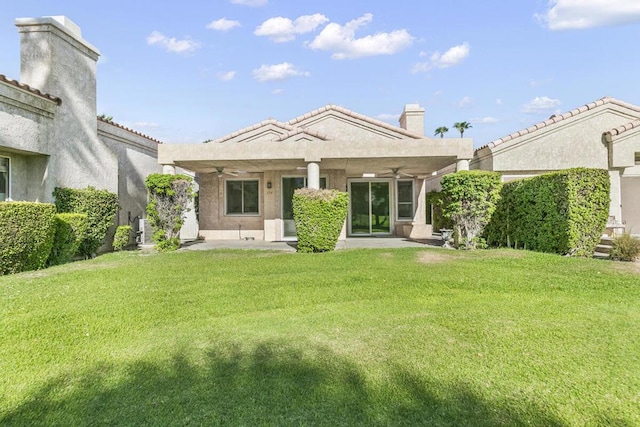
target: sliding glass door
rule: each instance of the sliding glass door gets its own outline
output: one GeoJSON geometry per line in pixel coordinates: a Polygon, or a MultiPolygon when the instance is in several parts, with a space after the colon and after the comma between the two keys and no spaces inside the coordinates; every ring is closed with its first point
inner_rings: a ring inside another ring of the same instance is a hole
{"type": "Polygon", "coordinates": [[[350,214],[350,235],[362,235],[391,234],[391,221],[390,208],[391,204],[390,191],[390,185],[389,181],[351,181],[349,187],[351,207],[350,214]]]}

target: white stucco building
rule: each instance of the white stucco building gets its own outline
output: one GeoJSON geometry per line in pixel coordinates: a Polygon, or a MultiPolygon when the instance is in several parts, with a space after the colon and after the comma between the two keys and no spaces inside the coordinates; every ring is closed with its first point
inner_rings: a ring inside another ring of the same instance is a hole
{"type": "Polygon", "coordinates": [[[91,186],[118,194],[120,207],[117,224],[135,224],[134,218],[144,216],[146,201],[145,179],[148,174],[162,170],[156,159],[159,141],[119,125],[99,119],[96,113],[96,65],[99,53],[98,49],[82,38],[81,29],[66,17],[17,18],[16,25],[20,34],[20,52],[21,66],[19,82],[0,74],[0,201],[13,200],[51,202],[53,189],[57,187],[84,188],[91,186]]]}

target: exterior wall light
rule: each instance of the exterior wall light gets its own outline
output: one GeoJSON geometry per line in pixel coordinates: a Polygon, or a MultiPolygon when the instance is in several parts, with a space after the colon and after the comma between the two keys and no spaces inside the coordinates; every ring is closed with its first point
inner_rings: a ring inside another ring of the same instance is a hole
{"type": "Polygon", "coordinates": [[[270,181],[268,181],[266,185],[268,189],[271,189],[272,187],[272,182],[270,181]]]}

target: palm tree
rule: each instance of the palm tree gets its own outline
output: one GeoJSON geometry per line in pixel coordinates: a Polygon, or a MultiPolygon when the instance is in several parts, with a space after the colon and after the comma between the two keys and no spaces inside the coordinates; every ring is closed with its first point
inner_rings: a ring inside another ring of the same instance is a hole
{"type": "Polygon", "coordinates": [[[471,125],[469,122],[463,121],[465,122],[458,122],[454,123],[453,127],[457,129],[460,133],[462,139],[465,130],[473,127],[471,125]]]}
{"type": "Polygon", "coordinates": [[[443,138],[445,133],[446,133],[450,130],[445,126],[440,126],[442,127],[438,127],[435,131],[434,136],[440,135],[441,138],[443,138]]]}

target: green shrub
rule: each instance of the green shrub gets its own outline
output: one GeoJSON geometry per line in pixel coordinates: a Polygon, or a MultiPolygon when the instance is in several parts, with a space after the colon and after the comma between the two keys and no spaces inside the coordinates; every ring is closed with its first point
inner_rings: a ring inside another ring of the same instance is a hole
{"type": "Polygon", "coordinates": [[[78,249],[85,237],[88,225],[86,214],[61,213],[55,215],[55,234],[53,246],[47,262],[48,266],[63,264],[72,260],[78,249]]]}
{"type": "Polygon", "coordinates": [[[121,251],[127,247],[129,243],[131,235],[133,230],[131,226],[127,225],[121,225],[116,228],[113,245],[114,250],[121,251]]]}
{"type": "Polygon", "coordinates": [[[495,246],[519,247],[535,251],[582,256],[592,256],[606,226],[609,210],[609,176],[606,170],[598,169],[576,168],[506,183],[501,192],[501,199],[491,222],[485,230],[485,235],[489,244],[495,246]]]}
{"type": "Polygon", "coordinates": [[[426,193],[427,220],[427,223],[432,223],[432,230],[437,231],[443,229],[453,229],[453,224],[452,220],[444,216],[444,193],[433,191],[426,193]]]}
{"type": "Polygon", "coordinates": [[[103,245],[108,229],[112,225],[119,208],[117,195],[105,190],[97,190],[91,186],[84,189],[76,189],[55,187],[53,194],[56,207],[59,213],[81,213],[87,215],[87,221],[88,225],[86,235],[79,248],[77,254],[86,258],[94,256],[98,248],[103,245]]]}
{"type": "Polygon", "coordinates": [[[52,248],[55,230],[55,206],[51,204],[23,202],[2,202],[0,206],[0,275],[44,268],[52,248]]]}
{"type": "Polygon", "coordinates": [[[293,197],[293,214],[298,239],[297,252],[322,252],[334,250],[347,215],[349,199],[347,193],[334,190],[323,190],[303,188],[295,191],[293,197]]]}
{"type": "Polygon", "coordinates": [[[610,254],[611,259],[623,261],[635,261],[640,254],[640,239],[633,237],[628,233],[627,233],[613,237],[612,248],[610,254]]]}
{"type": "Polygon", "coordinates": [[[462,246],[466,249],[473,249],[486,247],[482,234],[484,228],[489,222],[496,207],[502,185],[500,174],[496,172],[480,171],[462,171],[446,175],[442,179],[441,184],[444,197],[444,216],[450,219],[453,223],[453,227],[458,245],[462,246]]]}
{"type": "Polygon", "coordinates": [[[188,210],[187,205],[194,196],[192,178],[186,175],[150,174],[146,179],[146,186],[148,190],[149,201],[147,208],[148,219],[154,231],[152,238],[156,244],[156,248],[160,251],[170,251],[178,249],[180,245],[179,234],[184,221],[184,213],[188,210]]]}

